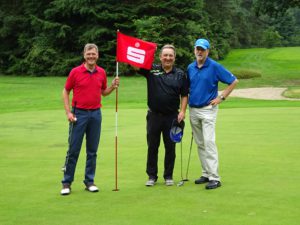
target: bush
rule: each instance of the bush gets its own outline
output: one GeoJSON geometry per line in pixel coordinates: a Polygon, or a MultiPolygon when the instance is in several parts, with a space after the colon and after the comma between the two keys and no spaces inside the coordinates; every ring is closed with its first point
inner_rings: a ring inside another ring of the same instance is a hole
{"type": "Polygon", "coordinates": [[[261,74],[261,72],[248,69],[238,69],[236,70],[231,70],[232,73],[239,79],[249,79],[259,77],[263,76],[261,74]]]}
{"type": "Polygon", "coordinates": [[[293,98],[300,99],[300,89],[298,88],[290,88],[284,92],[283,95],[284,96],[289,98],[293,98]]]}

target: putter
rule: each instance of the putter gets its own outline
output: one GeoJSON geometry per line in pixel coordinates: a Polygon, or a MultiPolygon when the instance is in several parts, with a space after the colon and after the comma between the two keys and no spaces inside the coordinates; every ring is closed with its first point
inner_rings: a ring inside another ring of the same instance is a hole
{"type": "Polygon", "coordinates": [[[178,188],[179,186],[183,186],[184,184],[184,182],[189,181],[188,176],[188,174],[190,162],[191,153],[193,140],[193,134],[192,134],[190,146],[190,150],[189,155],[187,169],[186,173],[186,177],[187,178],[183,179],[182,170],[182,141],[181,144],[181,176],[182,180],[177,184],[178,188]]]}
{"type": "Polygon", "coordinates": [[[75,121],[73,122],[70,122],[70,127],[68,141],[69,147],[68,145],[68,150],[66,156],[65,162],[63,168],[62,166],[61,171],[65,173],[66,171],[66,167],[68,163],[69,157],[69,152],[71,147],[73,132],[74,123],[76,123],[77,120],[76,117],[75,113],[76,107],[77,102],[74,103],[73,113],[75,117],[75,121]]]}
{"type": "Polygon", "coordinates": [[[182,151],[182,140],[181,143],[181,180],[177,185],[177,186],[181,186],[184,185],[183,172],[183,167],[182,169],[183,165],[183,159],[182,154],[183,156],[182,151]]]}

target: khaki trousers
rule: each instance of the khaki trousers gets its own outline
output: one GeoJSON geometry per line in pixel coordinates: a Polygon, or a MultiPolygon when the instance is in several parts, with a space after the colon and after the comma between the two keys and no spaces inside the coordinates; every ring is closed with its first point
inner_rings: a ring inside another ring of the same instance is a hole
{"type": "Polygon", "coordinates": [[[220,181],[220,177],[218,171],[218,152],[215,140],[215,131],[217,114],[218,110],[218,106],[211,106],[211,105],[200,108],[189,107],[190,121],[193,133],[194,140],[198,147],[198,155],[201,163],[202,169],[202,176],[209,178],[209,180],[216,180],[220,181]]]}

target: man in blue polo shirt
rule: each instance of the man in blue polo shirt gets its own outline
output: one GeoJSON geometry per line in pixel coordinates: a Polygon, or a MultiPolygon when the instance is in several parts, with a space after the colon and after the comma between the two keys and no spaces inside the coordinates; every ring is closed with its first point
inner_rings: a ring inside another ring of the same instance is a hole
{"type": "Polygon", "coordinates": [[[198,147],[198,153],[202,168],[202,174],[199,179],[195,180],[195,184],[201,184],[208,183],[205,189],[214,189],[221,186],[220,177],[218,171],[218,153],[215,141],[215,128],[218,109],[218,105],[224,101],[235,87],[238,82],[237,78],[220,64],[208,57],[210,45],[208,40],[204,39],[199,39],[195,42],[194,51],[196,60],[188,66],[187,73],[190,91],[189,100],[189,106],[190,120],[193,133],[193,136],[198,147]],[[218,83],[221,82],[227,84],[227,88],[223,90],[221,95],[218,95],[218,83]]]}

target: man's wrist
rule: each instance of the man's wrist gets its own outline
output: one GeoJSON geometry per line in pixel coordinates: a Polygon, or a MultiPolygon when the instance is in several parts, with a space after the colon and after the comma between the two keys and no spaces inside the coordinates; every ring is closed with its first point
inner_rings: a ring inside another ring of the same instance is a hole
{"type": "Polygon", "coordinates": [[[227,100],[226,99],[223,95],[220,95],[219,98],[223,101],[227,100]]]}

